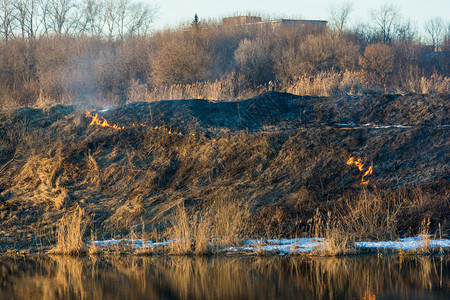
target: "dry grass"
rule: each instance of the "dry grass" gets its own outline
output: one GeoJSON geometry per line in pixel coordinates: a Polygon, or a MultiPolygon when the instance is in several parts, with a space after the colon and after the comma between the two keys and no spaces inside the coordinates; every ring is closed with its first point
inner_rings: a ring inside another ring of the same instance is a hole
{"type": "Polygon", "coordinates": [[[403,88],[406,92],[410,92],[422,94],[431,94],[435,93],[446,94],[450,93],[450,77],[440,75],[434,74],[430,76],[418,76],[409,80],[405,84],[403,88]]]}
{"type": "MultiPolygon", "coordinates": [[[[261,132],[234,131],[234,125],[227,127],[237,116],[235,103],[222,103],[225,126],[217,128],[216,115],[197,115],[179,105],[173,113],[164,109],[175,102],[152,103],[153,117],[145,119],[145,127],[130,127],[123,130],[90,126],[83,113],[64,107],[53,107],[46,110],[25,108],[2,111],[0,127],[6,134],[1,136],[0,195],[0,215],[5,232],[24,232],[35,242],[33,234],[42,230],[49,232],[61,215],[67,215],[59,223],[56,252],[77,253],[77,240],[82,242],[83,222],[67,213],[78,204],[89,216],[93,216],[95,225],[89,224],[87,234],[95,228],[100,238],[125,237],[143,221],[163,235],[172,224],[171,238],[181,239],[173,253],[209,253],[240,242],[245,237],[289,237],[295,233],[302,237],[307,234],[306,220],[313,219],[318,207],[321,213],[314,223],[317,229],[311,236],[328,238],[330,253],[341,253],[350,240],[366,238],[379,239],[417,234],[421,220],[430,218],[430,231],[441,221],[444,232],[448,232],[447,214],[449,205],[445,178],[434,184],[445,172],[445,129],[421,128],[406,130],[345,130],[338,128],[325,128],[320,125],[332,119],[319,115],[334,103],[334,99],[302,97],[298,109],[312,108],[303,115],[308,128],[295,128],[287,132],[272,121],[257,117],[262,105],[267,111],[277,109],[282,99],[270,95],[246,102],[241,102],[241,114],[245,124],[262,123],[261,132]],[[350,151],[363,155],[369,161],[374,160],[375,175],[370,180],[380,188],[361,187],[359,174],[344,164],[350,151]],[[430,183],[428,191],[407,187],[408,193],[394,192],[392,186],[412,185],[425,186],[430,183]],[[189,203],[174,214],[173,206],[180,202],[189,203]],[[169,134],[184,128],[189,127],[182,135],[169,134]],[[146,124],[166,126],[158,129],[146,124]]],[[[372,113],[396,117],[402,109],[413,104],[398,105],[410,101],[419,102],[415,97],[366,96],[345,98],[340,109],[350,111],[347,101],[368,109],[365,119],[378,120],[372,113]],[[394,104],[393,113],[377,105],[369,106],[371,102],[394,104]]],[[[139,103],[105,112],[105,116],[120,124],[129,124],[146,115],[140,111],[150,108],[147,103],[139,103]]],[[[436,115],[444,125],[446,118],[439,115],[433,101],[445,102],[446,97],[419,98],[431,121],[436,115]]],[[[418,116],[403,119],[415,121],[418,116]]]]}
{"type": "Polygon", "coordinates": [[[232,74],[213,82],[205,81],[200,81],[190,84],[184,84],[162,85],[149,89],[146,85],[135,83],[130,87],[128,94],[127,102],[185,99],[207,99],[217,101],[229,101],[254,97],[263,93],[271,91],[276,91],[289,93],[302,96],[306,95],[311,96],[330,97],[336,94],[355,95],[360,95],[365,92],[370,91],[382,92],[411,93],[431,94],[436,93],[449,93],[450,89],[450,78],[439,75],[433,75],[429,77],[419,77],[404,84],[399,86],[393,86],[385,88],[377,86],[370,85],[362,72],[358,71],[346,71],[340,72],[328,71],[324,71],[317,74],[308,76],[300,76],[289,82],[270,81],[264,84],[256,86],[252,88],[242,88],[236,89],[232,74]]]}
{"type": "Polygon", "coordinates": [[[87,249],[86,245],[83,241],[83,237],[86,227],[85,223],[83,221],[85,213],[84,209],[78,208],[74,212],[64,216],[60,219],[57,230],[57,239],[56,246],[52,249],[47,252],[50,254],[81,255],[86,253],[87,249]]]}
{"type": "Polygon", "coordinates": [[[243,203],[240,204],[234,201],[218,200],[209,207],[198,212],[188,215],[183,205],[177,207],[173,219],[172,226],[170,230],[170,236],[175,242],[171,244],[171,253],[176,254],[189,254],[194,253],[199,255],[217,252],[223,248],[241,243],[244,237],[244,234],[249,228],[248,220],[250,216],[249,206],[243,203]]]}
{"type": "Polygon", "coordinates": [[[219,79],[213,82],[203,81],[190,84],[184,84],[162,85],[156,87],[152,89],[150,89],[145,85],[134,84],[130,89],[128,95],[128,102],[145,101],[171,100],[176,99],[205,99],[227,101],[233,100],[236,98],[243,98],[241,97],[236,97],[234,90],[233,75],[232,75],[219,79]]]}
{"type": "Polygon", "coordinates": [[[351,235],[355,238],[366,238],[379,239],[392,238],[396,237],[398,220],[402,211],[403,206],[409,200],[405,197],[395,197],[395,195],[383,195],[377,191],[371,192],[365,189],[356,196],[346,196],[344,207],[341,217],[342,221],[345,225],[347,234],[351,235]]]}
{"type": "Polygon", "coordinates": [[[354,251],[355,249],[352,242],[354,241],[350,235],[346,231],[342,223],[342,221],[334,217],[331,212],[328,212],[325,218],[317,209],[315,214],[312,220],[309,220],[310,230],[310,235],[316,239],[323,238],[323,245],[314,249],[313,254],[316,254],[326,256],[337,256],[347,254],[354,251]]]}

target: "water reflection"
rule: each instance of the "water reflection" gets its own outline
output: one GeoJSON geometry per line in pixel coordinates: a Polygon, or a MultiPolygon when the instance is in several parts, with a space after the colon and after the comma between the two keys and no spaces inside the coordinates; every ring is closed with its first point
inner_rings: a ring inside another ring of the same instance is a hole
{"type": "Polygon", "coordinates": [[[48,257],[0,257],[1,282],[0,299],[384,299],[388,298],[405,299],[445,299],[450,292],[450,284],[449,259],[419,257],[414,259],[402,259],[398,257],[296,258],[268,257],[218,257],[210,258],[194,257],[102,257],[98,258],[48,257]]]}

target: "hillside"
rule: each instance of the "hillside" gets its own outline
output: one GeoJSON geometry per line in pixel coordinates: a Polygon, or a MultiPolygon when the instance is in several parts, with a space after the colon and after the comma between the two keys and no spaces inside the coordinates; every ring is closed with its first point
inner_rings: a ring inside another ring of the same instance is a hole
{"type": "Polygon", "coordinates": [[[190,213],[206,207],[219,200],[247,203],[251,208],[251,234],[269,236],[303,234],[308,230],[308,222],[318,210],[324,215],[330,212],[354,228],[363,218],[355,216],[355,210],[364,199],[379,214],[371,231],[364,233],[369,238],[416,233],[424,219],[429,218],[432,231],[439,226],[447,233],[450,228],[447,217],[450,213],[449,190],[449,95],[391,95],[365,94],[361,96],[323,97],[304,97],[280,93],[268,93],[250,99],[233,102],[213,102],[198,99],[132,103],[119,107],[93,110],[77,106],[55,106],[42,109],[23,107],[2,109],[0,117],[0,236],[2,250],[54,243],[56,221],[79,206],[86,211],[86,237],[93,235],[103,238],[126,235],[135,230],[163,235],[169,225],[174,208],[182,203],[190,213]],[[91,124],[95,115],[120,129],[91,124]],[[347,163],[350,157],[360,158],[362,172],[347,163]],[[395,220],[387,225],[382,222],[391,212],[395,220]],[[362,178],[372,164],[373,173],[362,178]]]}

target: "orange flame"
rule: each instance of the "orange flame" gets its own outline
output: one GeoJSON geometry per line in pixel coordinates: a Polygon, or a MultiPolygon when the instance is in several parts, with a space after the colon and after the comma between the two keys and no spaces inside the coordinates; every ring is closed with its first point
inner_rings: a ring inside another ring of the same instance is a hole
{"type": "Polygon", "coordinates": [[[371,165],[364,173],[361,179],[362,180],[362,184],[367,185],[369,182],[369,180],[365,181],[364,178],[365,177],[373,173],[373,163],[371,163],[371,165]]]}
{"type": "Polygon", "coordinates": [[[197,94],[196,98],[198,99],[202,99],[206,100],[210,102],[216,103],[218,100],[217,98],[207,97],[203,97],[199,94],[197,94]]]}
{"type": "Polygon", "coordinates": [[[364,172],[361,179],[361,183],[366,186],[369,182],[369,180],[364,180],[365,177],[372,174],[373,172],[373,163],[371,163],[370,167],[366,170],[364,171],[363,169],[364,165],[361,161],[361,158],[358,158],[356,161],[354,157],[350,156],[350,157],[346,163],[348,165],[354,165],[358,168],[360,172],[364,172]]]}
{"type": "Polygon", "coordinates": [[[346,164],[348,165],[352,165],[354,162],[354,157],[350,156],[350,157],[347,162],[346,164]]]}
{"type": "MultiPolygon", "coordinates": [[[[95,110],[91,111],[87,111],[85,115],[86,115],[87,118],[91,118],[92,119],[89,125],[89,126],[96,125],[103,127],[107,127],[112,128],[117,130],[121,130],[127,128],[124,126],[120,126],[116,124],[112,125],[109,124],[107,120],[103,117],[98,115],[98,113],[93,113],[95,110]]],[[[174,134],[175,135],[183,136],[183,134],[182,133],[172,132],[172,130],[163,128],[163,127],[156,126],[152,128],[155,130],[165,130],[170,135],[174,134]]],[[[142,123],[138,124],[136,123],[132,123],[131,127],[144,127],[148,126],[142,123]]]]}
{"type": "Polygon", "coordinates": [[[89,125],[89,126],[96,125],[103,127],[109,127],[118,130],[124,129],[124,126],[120,126],[116,124],[112,125],[110,125],[106,119],[101,116],[98,115],[98,113],[93,114],[94,111],[90,111],[86,112],[86,117],[88,118],[92,118],[91,122],[89,125]]]}
{"type": "Polygon", "coordinates": [[[363,295],[362,300],[376,300],[376,296],[372,291],[368,290],[366,290],[363,295]]]}

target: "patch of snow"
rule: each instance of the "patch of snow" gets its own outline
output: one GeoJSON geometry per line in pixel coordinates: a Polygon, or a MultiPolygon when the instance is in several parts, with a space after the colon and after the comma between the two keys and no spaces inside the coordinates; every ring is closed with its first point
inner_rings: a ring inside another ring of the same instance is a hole
{"type": "Polygon", "coordinates": [[[154,242],[150,240],[136,239],[109,239],[111,240],[97,241],[89,241],[88,243],[103,247],[105,247],[113,245],[117,245],[120,243],[128,245],[130,245],[134,248],[152,248],[154,247],[164,245],[162,246],[168,245],[178,240],[170,240],[162,242],[154,242]]]}
{"type": "MultiPolygon", "coordinates": [[[[297,238],[295,239],[252,239],[246,240],[243,246],[238,246],[226,248],[221,250],[222,253],[228,253],[245,252],[256,253],[261,251],[270,252],[277,252],[281,254],[304,253],[308,253],[320,248],[325,247],[326,239],[322,238],[297,238]]],[[[450,248],[450,239],[430,239],[431,236],[419,235],[415,237],[404,238],[393,241],[383,241],[371,242],[367,241],[359,242],[354,243],[357,248],[384,249],[397,249],[412,250],[424,247],[437,247],[450,248]]],[[[150,240],[136,239],[112,239],[101,241],[90,241],[88,243],[97,245],[103,247],[120,244],[119,243],[131,246],[134,248],[152,248],[158,246],[165,246],[181,240],[175,239],[162,242],[154,242],[150,240]]]]}
{"type": "Polygon", "coordinates": [[[413,126],[399,125],[373,125],[372,128],[379,129],[396,128],[403,128],[401,129],[413,128],[413,126]]]}
{"type": "Polygon", "coordinates": [[[102,112],[106,112],[112,109],[113,107],[114,106],[110,106],[103,108],[99,111],[102,112]]]}
{"type": "Polygon", "coordinates": [[[321,238],[298,238],[296,239],[280,239],[257,240],[247,240],[244,247],[233,247],[222,250],[225,252],[234,252],[238,251],[253,252],[262,251],[271,252],[276,251],[285,254],[303,252],[311,252],[315,248],[323,246],[325,240],[321,238]]]}
{"type": "Polygon", "coordinates": [[[355,247],[366,248],[370,248],[397,249],[412,250],[417,249],[423,247],[441,247],[446,248],[450,247],[450,239],[430,239],[431,236],[419,235],[415,237],[403,238],[396,241],[390,241],[368,242],[359,242],[355,243],[355,247]]]}
{"type": "Polygon", "coordinates": [[[344,127],[366,127],[376,129],[381,129],[396,128],[405,129],[412,128],[415,126],[405,125],[380,125],[368,123],[360,125],[355,124],[353,123],[349,124],[345,123],[337,123],[336,125],[344,127]]]}

